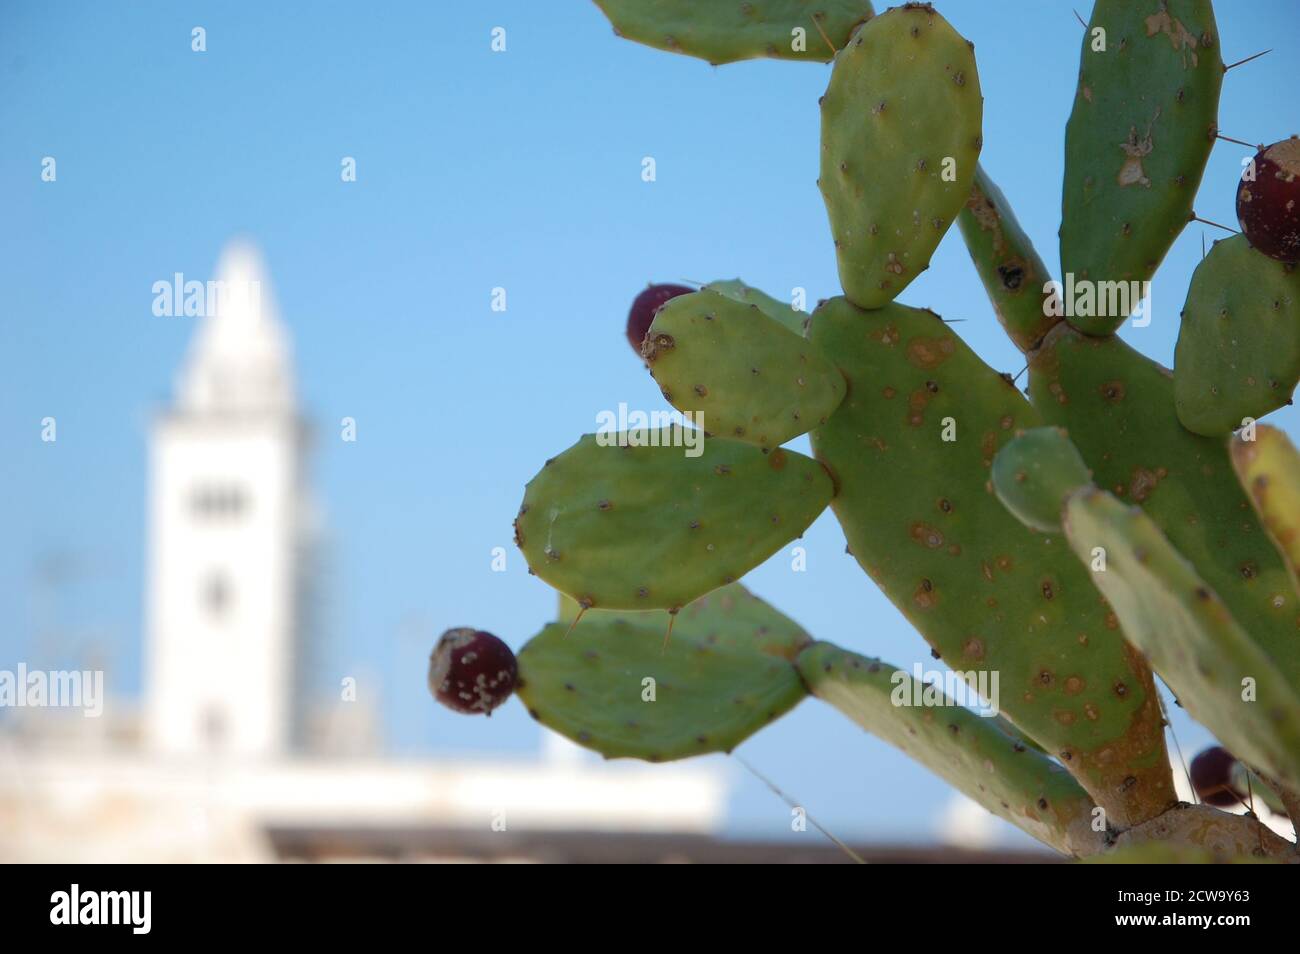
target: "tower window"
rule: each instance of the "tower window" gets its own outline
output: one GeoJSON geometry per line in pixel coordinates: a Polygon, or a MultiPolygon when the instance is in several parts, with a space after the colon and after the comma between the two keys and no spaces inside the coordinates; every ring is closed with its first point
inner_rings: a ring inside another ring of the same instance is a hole
{"type": "Polygon", "coordinates": [[[225,711],[222,707],[214,703],[208,705],[202,710],[199,721],[199,730],[202,738],[211,748],[220,748],[224,742],[227,732],[227,721],[225,711]]]}
{"type": "Polygon", "coordinates": [[[203,584],[201,599],[205,608],[212,617],[221,617],[225,615],[232,601],[233,596],[229,582],[224,573],[214,572],[209,575],[203,584]]]}
{"type": "Polygon", "coordinates": [[[196,488],[191,495],[191,507],[195,514],[203,518],[214,519],[226,519],[238,517],[247,509],[248,500],[242,488],[232,485],[209,485],[196,488]]]}

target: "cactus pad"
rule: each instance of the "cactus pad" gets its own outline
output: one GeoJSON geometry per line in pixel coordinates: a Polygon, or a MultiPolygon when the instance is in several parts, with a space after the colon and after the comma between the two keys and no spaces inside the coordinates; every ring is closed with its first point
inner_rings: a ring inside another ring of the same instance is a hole
{"type": "MultiPolygon", "coordinates": [[[[1075,282],[1141,282],[1148,281],[1193,214],[1192,204],[1215,138],[1219,95],[1223,72],[1217,29],[1209,0],[1153,0],[1147,4],[1126,0],[1097,0],[1082,46],[1079,82],[1067,131],[1061,243],[1061,275],[1072,274],[1075,282]],[[1092,48],[1101,39],[1096,30],[1104,30],[1104,50],[1092,48]]],[[[1129,316],[1122,314],[1068,317],[1077,329],[1090,334],[1110,334],[1129,316]]]]}
{"type": "Polygon", "coordinates": [[[666,649],[663,641],[665,620],[662,613],[591,611],[567,634],[568,623],[552,623],[523,647],[518,656],[520,685],[517,692],[532,716],[546,726],[609,758],[630,757],[659,762],[730,749],[798,703],[807,693],[791,660],[811,640],[799,626],[736,583],[709,594],[682,610],[666,649]]]}
{"type": "Polygon", "coordinates": [[[958,217],[959,228],[1000,323],[1014,344],[1023,352],[1031,351],[1060,318],[1048,314],[1045,303],[1049,293],[1043,290],[1051,275],[1021,227],[1005,197],[978,165],[970,196],[958,217]]]}
{"type": "Polygon", "coordinates": [[[824,422],[844,397],[845,383],[838,370],[807,341],[766,315],[757,304],[745,304],[713,291],[706,290],[673,299],[659,310],[643,344],[642,355],[666,399],[680,410],[701,415],[696,421],[709,433],[772,449],[824,422]]]}
{"type": "Polygon", "coordinates": [[[1060,765],[1000,730],[993,718],[984,718],[946,698],[943,706],[896,705],[893,698],[897,686],[911,698],[913,678],[891,666],[818,641],[798,655],[798,669],[812,694],[837,708],[864,728],[926,766],[984,807],[1065,854],[1083,855],[1100,849],[1102,836],[1090,827],[1093,800],[1060,765]]]}
{"type": "Polygon", "coordinates": [[[715,292],[747,305],[756,305],[760,311],[779,322],[788,329],[801,337],[805,336],[808,314],[797,310],[790,305],[748,285],[739,279],[712,281],[700,290],[715,292]]]}
{"type": "Polygon", "coordinates": [[[820,186],[826,204],[845,295],[862,308],[876,308],[892,300],[929,265],[931,255],[969,197],[981,146],[982,99],[972,47],[928,6],[910,5],[892,9],[864,25],[836,58],[829,86],[821,102],[822,118],[820,186]]]}
{"type": "Polygon", "coordinates": [[[824,303],[813,315],[810,338],[837,361],[849,381],[849,395],[827,424],[812,433],[814,453],[835,475],[839,492],[833,506],[857,561],[952,669],[1000,671],[1002,709],[1015,725],[1061,759],[1118,826],[1155,815],[1175,800],[1150,670],[1123,642],[1118,626],[1060,536],[1047,537],[1024,528],[992,494],[989,471],[996,453],[1019,429],[1039,426],[1039,416],[1009,380],[991,370],[933,313],[896,305],[864,313],[842,298],[824,303]]]}
{"type": "Polygon", "coordinates": [[[1059,531],[1061,527],[1061,515],[1065,500],[1076,489],[1091,482],[1090,472],[1063,428],[1043,427],[1024,432],[1003,447],[994,458],[992,473],[993,487],[999,499],[1025,525],[1044,532],[1059,531]]]}
{"type": "Polygon", "coordinates": [[[1066,532],[1072,547],[1083,564],[1092,566],[1097,546],[1105,550],[1104,568],[1092,570],[1092,578],[1120,618],[1126,637],[1148,658],[1188,712],[1207,727],[1238,757],[1294,784],[1300,780],[1300,701],[1288,681],[1239,625],[1225,605],[1140,507],[1126,506],[1106,492],[1090,486],[1076,492],[1065,505],[1066,532]]]}
{"type": "MultiPolygon", "coordinates": [[[[1298,588],[1300,588],[1300,455],[1283,432],[1266,425],[1256,425],[1255,441],[1247,441],[1238,436],[1230,443],[1231,457],[1240,481],[1247,492],[1265,528],[1283,557],[1298,588]]],[[[1292,652],[1300,652],[1300,646],[1293,645],[1292,652]]]]}
{"type": "Polygon", "coordinates": [[[1245,236],[1240,235],[1218,242],[1195,270],[1184,309],[1175,356],[1174,390],[1179,421],[1198,435],[1222,436],[1241,426],[1245,417],[1258,418],[1291,402],[1291,395],[1300,377],[1300,271],[1279,263],[1251,248],[1245,236]]]}
{"type": "Polygon", "coordinates": [[[844,46],[857,25],[874,15],[869,0],[661,0],[596,0],[619,36],[656,48],[700,58],[717,65],[759,57],[826,62],[832,59],[835,49],[844,46]]]}
{"type": "Polygon", "coordinates": [[[1300,634],[1297,630],[1297,598],[1284,564],[1254,516],[1229,460],[1225,441],[1195,435],[1180,426],[1174,407],[1173,381],[1169,372],[1116,337],[1087,337],[1063,323],[1050,332],[1041,348],[1030,357],[1030,394],[1046,419],[1067,428],[1071,439],[1093,471],[1094,482],[1127,503],[1140,504],[1209,586],[1226,603],[1233,616],[1296,685],[1300,685],[1300,634]]]}
{"type": "Polygon", "coordinates": [[[586,607],[614,609],[677,609],[717,587],[732,583],[804,531],[829,502],[834,488],[825,470],[809,457],[779,449],[766,454],[752,445],[716,438],[704,439],[700,456],[686,456],[687,448],[672,445],[675,429],[587,436],[545,465],[527,486],[516,526],[516,541],[535,575],[586,607]]]}

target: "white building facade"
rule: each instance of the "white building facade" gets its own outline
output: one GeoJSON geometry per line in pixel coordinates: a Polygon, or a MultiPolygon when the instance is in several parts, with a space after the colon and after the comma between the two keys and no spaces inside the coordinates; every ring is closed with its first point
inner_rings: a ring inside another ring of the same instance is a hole
{"type": "Polygon", "coordinates": [[[178,379],[176,405],[155,420],[150,440],[150,501],[149,505],[145,738],[158,751],[174,754],[216,753],[271,758],[287,753],[301,727],[301,698],[295,675],[300,669],[304,551],[307,541],[306,431],[296,405],[290,344],[278,317],[266,272],[256,248],[243,242],[226,248],[205,299],[211,307],[202,319],[178,379]]]}
{"type": "MultiPolygon", "coordinates": [[[[358,702],[325,701],[311,714],[304,678],[317,662],[306,611],[317,522],[306,473],[307,431],[296,401],[290,343],[276,313],[267,274],[256,248],[244,243],[229,246],[219,260],[218,277],[178,378],[174,405],[155,418],[150,432],[143,707],[110,698],[102,719],[84,719],[79,712],[29,709],[15,732],[0,721],[0,863],[28,861],[93,862],[276,861],[271,832],[278,828],[317,832],[326,843],[340,830],[383,833],[473,832],[711,832],[724,818],[727,781],[715,766],[602,763],[557,737],[549,738],[542,758],[386,759],[376,733],[362,731],[347,753],[307,726],[309,716],[363,731],[369,724],[358,702]]],[[[425,672],[409,674],[422,688],[425,672]]]]}

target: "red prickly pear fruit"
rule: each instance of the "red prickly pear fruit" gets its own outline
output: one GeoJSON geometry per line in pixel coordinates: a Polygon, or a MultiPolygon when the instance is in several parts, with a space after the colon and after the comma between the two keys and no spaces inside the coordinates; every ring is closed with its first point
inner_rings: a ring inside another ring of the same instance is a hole
{"type": "Polygon", "coordinates": [[[1247,167],[1238,188],[1236,210],[1243,231],[1252,247],[1269,257],[1285,263],[1300,263],[1300,137],[1294,136],[1263,148],[1247,167]]]}
{"type": "Polygon", "coordinates": [[[676,284],[650,284],[634,299],[628,317],[626,329],[627,337],[636,354],[640,357],[642,343],[658,309],[669,300],[680,295],[692,293],[696,289],[676,284]]]}
{"type": "Polygon", "coordinates": [[[462,713],[488,715],[511,696],[517,683],[517,661],[512,651],[502,640],[490,633],[472,628],[455,628],[445,631],[431,654],[427,683],[435,698],[447,707],[462,713]]]}
{"type": "Polygon", "coordinates": [[[1193,759],[1190,768],[1191,784],[1198,797],[1205,803],[1217,807],[1229,807],[1241,804],[1241,799],[1232,785],[1233,769],[1238,761],[1223,747],[1215,746],[1204,750],[1193,759]]]}

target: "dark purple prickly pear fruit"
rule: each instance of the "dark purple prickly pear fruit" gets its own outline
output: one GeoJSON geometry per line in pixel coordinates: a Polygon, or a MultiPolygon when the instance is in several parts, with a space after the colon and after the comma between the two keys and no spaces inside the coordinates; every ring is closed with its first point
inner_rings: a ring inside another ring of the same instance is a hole
{"type": "Polygon", "coordinates": [[[695,289],[677,284],[651,284],[634,299],[628,317],[626,331],[629,342],[639,357],[641,353],[641,345],[658,309],[669,300],[680,295],[692,293],[695,289]]]}
{"type": "Polygon", "coordinates": [[[452,628],[444,633],[431,654],[428,681],[430,690],[438,701],[450,708],[461,713],[490,715],[491,711],[507,700],[513,692],[517,681],[517,661],[511,649],[500,639],[488,632],[469,628],[452,628]]]}
{"type": "Polygon", "coordinates": [[[1202,751],[1194,758],[1190,767],[1191,784],[1197,795],[1204,803],[1218,807],[1227,807],[1239,805],[1242,799],[1232,786],[1234,768],[1238,761],[1223,747],[1215,746],[1202,751]]]}
{"type": "Polygon", "coordinates": [[[1285,263],[1300,263],[1300,137],[1294,136],[1263,148],[1243,174],[1237,194],[1237,215],[1243,231],[1252,247],[1270,257],[1285,263]]]}

